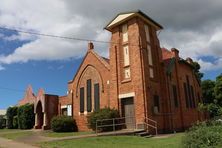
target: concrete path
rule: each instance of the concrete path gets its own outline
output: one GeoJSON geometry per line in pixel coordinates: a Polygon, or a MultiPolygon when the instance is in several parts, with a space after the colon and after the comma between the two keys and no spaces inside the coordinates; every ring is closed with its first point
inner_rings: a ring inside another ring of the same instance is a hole
{"type": "Polygon", "coordinates": [[[33,146],[25,144],[26,143],[22,143],[7,139],[3,138],[0,137],[0,148],[39,148],[34,146],[33,146]]]}

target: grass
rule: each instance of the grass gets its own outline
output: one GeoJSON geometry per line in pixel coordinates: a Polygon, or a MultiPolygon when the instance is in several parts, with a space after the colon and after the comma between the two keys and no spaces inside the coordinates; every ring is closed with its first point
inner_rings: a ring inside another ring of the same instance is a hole
{"type": "Polygon", "coordinates": [[[15,132],[20,131],[22,130],[16,129],[8,129],[4,128],[6,129],[0,129],[0,133],[7,132],[15,132]]]}
{"type": "Polygon", "coordinates": [[[62,137],[77,136],[90,134],[94,134],[96,132],[63,132],[65,133],[61,132],[58,133],[50,131],[45,131],[47,132],[43,132],[42,135],[48,137],[54,137],[52,138],[56,137],[54,138],[58,137],[62,137]]]}
{"type": "Polygon", "coordinates": [[[5,132],[0,133],[0,137],[7,138],[7,139],[16,140],[20,138],[26,137],[31,135],[34,133],[31,131],[21,131],[21,130],[18,132],[15,131],[17,130],[10,130],[10,132],[4,133],[5,132]],[[15,132],[12,132],[13,131],[15,132]]]}
{"type": "Polygon", "coordinates": [[[43,148],[71,148],[75,145],[75,148],[86,148],[84,147],[96,148],[100,147],[105,148],[126,148],[124,147],[131,148],[177,148],[181,147],[181,140],[184,134],[179,133],[181,134],[176,134],[172,136],[165,138],[145,138],[133,136],[111,136],[101,137],[87,138],[81,139],[69,140],[50,142],[45,142],[39,145],[43,148]]]}

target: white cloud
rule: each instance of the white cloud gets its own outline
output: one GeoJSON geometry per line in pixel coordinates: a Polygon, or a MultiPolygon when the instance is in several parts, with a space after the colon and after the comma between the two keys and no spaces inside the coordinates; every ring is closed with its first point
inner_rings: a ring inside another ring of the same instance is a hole
{"type": "MultiPolygon", "coordinates": [[[[99,31],[95,30],[95,25],[90,22],[90,21],[79,15],[68,13],[66,8],[67,4],[65,1],[55,0],[51,0],[28,1],[23,0],[18,2],[14,0],[4,0],[0,2],[1,6],[0,11],[0,25],[19,28],[23,30],[28,30],[41,33],[48,34],[64,36],[77,37],[91,39],[97,39],[108,40],[107,33],[103,33],[106,31],[99,31]]],[[[0,63],[5,64],[9,64],[19,62],[26,62],[30,60],[60,60],[67,59],[72,57],[77,58],[83,56],[87,48],[87,42],[83,42],[79,41],[51,38],[40,36],[34,37],[34,36],[21,33],[17,35],[7,36],[9,37],[4,36],[4,39],[9,41],[18,40],[30,40],[31,42],[27,43],[22,46],[17,48],[12,54],[6,55],[0,55],[0,63]]],[[[97,50],[102,51],[102,54],[105,55],[104,51],[108,52],[102,48],[107,48],[107,45],[102,45],[98,44],[101,48],[97,48],[97,50]]]]}
{"type": "Polygon", "coordinates": [[[198,60],[198,62],[201,66],[201,70],[206,72],[209,71],[216,70],[220,70],[222,66],[222,58],[219,59],[214,62],[204,61],[201,59],[198,60]]]}
{"type": "MultiPolygon", "coordinates": [[[[153,1],[149,0],[141,0],[141,2],[125,0],[121,1],[115,0],[111,2],[100,0],[89,1],[71,0],[36,0],[20,0],[19,2],[16,0],[0,0],[0,26],[16,27],[23,30],[27,30],[35,32],[82,38],[98,40],[109,41],[110,37],[110,33],[102,29],[118,12],[135,10],[139,8],[145,11],[148,15],[152,17],[163,25],[165,29],[160,34],[161,45],[170,48],[174,47],[180,49],[180,55],[185,58],[188,57],[198,59],[204,71],[211,69],[221,69],[221,60],[219,60],[212,62],[202,60],[202,56],[212,56],[217,59],[222,57],[222,24],[222,19],[221,15],[222,11],[222,4],[220,0],[216,0],[212,2],[207,0],[189,0],[178,2],[178,0],[168,0],[164,1],[160,0],[153,1]],[[100,5],[103,7],[98,7],[100,5]]],[[[9,64],[17,62],[26,62],[30,60],[62,60],[72,58],[78,58],[84,55],[87,48],[87,43],[85,42],[68,40],[54,39],[40,36],[35,37],[19,33],[18,35],[14,35],[7,37],[0,35],[0,37],[10,41],[20,40],[21,41],[28,40],[29,42],[18,48],[12,53],[8,55],[4,55],[0,53],[0,64],[9,64]]],[[[104,56],[108,56],[108,44],[96,43],[95,46],[95,50],[104,56]]]]}

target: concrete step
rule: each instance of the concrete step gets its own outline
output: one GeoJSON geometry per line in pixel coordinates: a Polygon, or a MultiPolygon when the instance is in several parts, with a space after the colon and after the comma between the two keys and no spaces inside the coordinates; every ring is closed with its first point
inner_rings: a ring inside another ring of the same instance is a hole
{"type": "Polygon", "coordinates": [[[145,132],[146,132],[146,130],[135,130],[134,133],[136,136],[138,133],[145,132]]]}
{"type": "Polygon", "coordinates": [[[143,137],[151,134],[149,134],[149,133],[145,131],[146,132],[141,132],[135,134],[137,135],[143,137]]]}
{"type": "Polygon", "coordinates": [[[150,138],[154,136],[152,135],[148,134],[150,135],[144,136],[142,137],[146,138],[150,138]]]}

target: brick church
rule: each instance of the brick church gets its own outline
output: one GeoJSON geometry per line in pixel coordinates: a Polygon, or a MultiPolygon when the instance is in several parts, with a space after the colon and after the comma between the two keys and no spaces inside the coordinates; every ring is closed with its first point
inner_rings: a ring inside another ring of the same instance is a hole
{"type": "Polygon", "coordinates": [[[143,128],[147,119],[157,122],[158,132],[177,131],[184,130],[192,124],[199,120],[204,120],[204,115],[197,110],[198,103],[201,102],[201,92],[200,83],[194,72],[192,64],[192,59],[188,58],[185,60],[179,56],[179,51],[174,48],[170,50],[160,47],[159,39],[157,34],[163,27],[141,11],[135,11],[137,12],[120,13],[104,28],[111,33],[111,37],[109,51],[109,58],[104,58],[95,52],[93,43],[88,43],[88,50],[80,66],[72,80],[68,82],[67,96],[48,95],[41,89],[36,96],[33,92],[31,86],[29,86],[24,98],[18,104],[34,103],[35,121],[35,128],[39,128],[46,129],[50,128],[50,121],[53,116],[58,115],[64,115],[71,116],[76,120],[79,131],[89,130],[87,126],[87,116],[95,110],[107,107],[118,109],[121,117],[132,117],[136,129],[143,128]]]}

